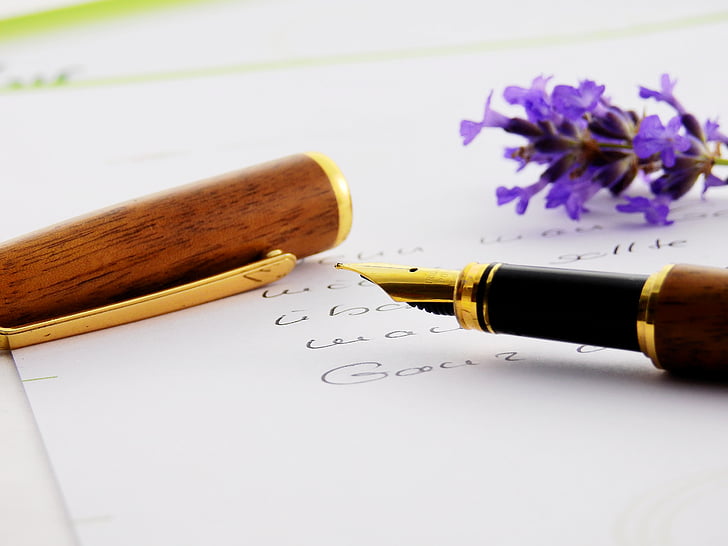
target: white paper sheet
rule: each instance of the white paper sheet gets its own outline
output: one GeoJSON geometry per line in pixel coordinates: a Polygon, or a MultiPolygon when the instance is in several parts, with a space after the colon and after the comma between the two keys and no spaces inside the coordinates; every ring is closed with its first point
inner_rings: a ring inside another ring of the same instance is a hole
{"type": "Polygon", "coordinates": [[[303,261],[290,276],[267,288],[158,318],[13,352],[25,385],[69,509],[84,545],[171,544],[419,544],[580,545],[723,544],[728,536],[722,509],[728,497],[727,387],[673,380],[637,353],[461,331],[451,318],[433,316],[393,303],[376,288],[332,267],[336,261],[385,261],[457,268],[473,260],[649,273],[672,261],[728,266],[723,234],[728,218],[728,196],[715,189],[704,202],[697,192],[679,203],[672,227],[644,227],[640,218],[614,214],[611,198],[597,199],[579,224],[536,203],[523,218],[494,204],[494,187],[525,183],[528,177],[501,158],[503,134],[485,134],[476,145],[462,149],[457,132],[460,119],[480,116],[486,93],[548,72],[567,84],[587,76],[605,83],[615,102],[637,107],[636,85],[654,85],[664,70],[679,78],[679,97],[701,116],[725,115],[726,75],[695,61],[723,46],[725,23],[647,35],[476,53],[302,67],[125,86],[104,86],[2,96],[0,113],[8,122],[0,141],[4,176],[34,197],[14,200],[12,213],[0,225],[7,237],[118,200],[302,150],[320,149],[338,162],[350,181],[356,213],[351,236],[341,247],[303,261]]]}

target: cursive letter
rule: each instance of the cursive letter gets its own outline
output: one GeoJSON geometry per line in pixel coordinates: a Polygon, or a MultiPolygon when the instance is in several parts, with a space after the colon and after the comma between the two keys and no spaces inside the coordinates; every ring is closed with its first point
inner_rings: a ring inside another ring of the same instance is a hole
{"type": "Polygon", "coordinates": [[[326,372],[321,376],[321,380],[326,383],[334,385],[347,385],[370,382],[380,380],[389,376],[388,372],[383,371],[379,372],[373,371],[358,371],[352,374],[352,370],[359,370],[363,368],[373,368],[375,371],[383,365],[378,362],[369,361],[367,362],[360,362],[341,366],[332,369],[326,372]],[[366,379],[352,379],[352,378],[368,377],[366,379]],[[336,378],[339,374],[342,378],[336,378]]]}
{"type": "MultiPolygon", "coordinates": [[[[303,315],[302,317],[295,320],[288,321],[284,322],[284,320],[287,315],[281,315],[275,322],[276,325],[283,326],[293,324],[304,321],[309,319],[308,315],[303,315]]],[[[305,312],[302,310],[295,310],[291,313],[300,313],[305,312]]]]}
{"type": "Polygon", "coordinates": [[[311,339],[306,343],[306,347],[310,349],[318,349],[327,348],[340,345],[345,345],[358,342],[365,342],[370,340],[359,335],[356,339],[345,341],[341,338],[337,338],[333,339],[331,344],[318,346],[313,345],[316,341],[315,339],[311,339]]]}

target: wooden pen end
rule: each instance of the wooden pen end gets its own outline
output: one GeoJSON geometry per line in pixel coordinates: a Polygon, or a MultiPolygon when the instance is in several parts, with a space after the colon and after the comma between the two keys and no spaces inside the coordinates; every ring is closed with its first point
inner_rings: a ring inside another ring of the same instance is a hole
{"type": "Polygon", "coordinates": [[[640,347],[653,361],[657,367],[683,375],[728,375],[728,269],[679,264],[666,268],[649,278],[643,291],[640,310],[641,322],[638,326],[640,347]]]}

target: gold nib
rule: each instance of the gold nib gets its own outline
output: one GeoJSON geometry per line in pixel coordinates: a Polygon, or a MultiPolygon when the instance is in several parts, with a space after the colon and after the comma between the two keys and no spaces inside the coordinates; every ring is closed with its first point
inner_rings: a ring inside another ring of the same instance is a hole
{"type": "Polygon", "coordinates": [[[352,271],[381,287],[394,301],[409,302],[453,302],[459,271],[415,267],[377,263],[342,264],[338,263],[335,268],[352,271]]]}

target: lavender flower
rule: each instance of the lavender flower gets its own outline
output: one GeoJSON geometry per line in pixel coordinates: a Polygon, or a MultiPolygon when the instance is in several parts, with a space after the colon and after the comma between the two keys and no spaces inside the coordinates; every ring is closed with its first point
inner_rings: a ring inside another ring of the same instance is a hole
{"type": "Polygon", "coordinates": [[[626,197],[626,202],[615,206],[620,213],[642,213],[649,224],[667,225],[671,202],[683,196],[702,175],[704,193],[711,187],[728,185],[728,179],[722,179],[712,173],[714,165],[728,165],[728,160],[720,157],[721,145],[728,145],[728,137],[720,131],[717,121],[707,120],[701,125],[674,96],[675,80],[663,74],[659,91],[640,87],[640,97],[666,103],[677,112],[665,125],[657,115],[641,117],[633,111],[621,109],[604,96],[605,87],[590,80],[581,81],[577,86],[556,85],[550,93],[547,88],[550,78],[538,76],[528,88],[509,86],[503,91],[506,102],[523,108],[526,117],[508,117],[491,108],[492,92],[486,100],[484,116],[481,121],[462,120],[460,131],[464,145],[470,144],[484,128],[498,128],[525,138],[526,144],[505,149],[505,157],[517,161],[519,170],[532,163],[546,166],[538,180],[529,186],[508,188],[502,186],[495,190],[499,206],[516,200],[516,213],[524,214],[533,196],[547,189],[546,208],[554,208],[563,206],[570,218],[577,220],[588,211],[585,203],[601,190],[606,189],[616,196],[622,195],[639,173],[645,175],[652,197],[626,197]]]}

